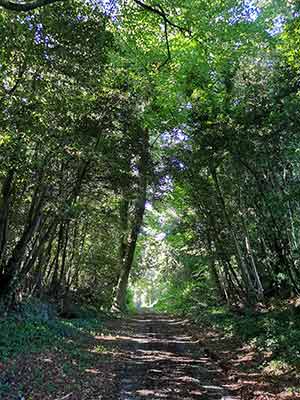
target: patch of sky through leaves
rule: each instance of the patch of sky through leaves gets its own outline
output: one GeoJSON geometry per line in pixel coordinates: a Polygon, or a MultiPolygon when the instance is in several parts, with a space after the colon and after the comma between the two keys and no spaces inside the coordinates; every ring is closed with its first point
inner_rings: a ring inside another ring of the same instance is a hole
{"type": "Polygon", "coordinates": [[[114,20],[116,19],[119,8],[119,1],[117,0],[86,0],[86,3],[90,5],[95,9],[99,8],[106,15],[114,20]]]}
{"type": "Polygon", "coordinates": [[[238,23],[244,22],[248,23],[255,22],[261,12],[261,8],[258,6],[258,2],[255,0],[244,0],[241,4],[240,6],[234,7],[230,10],[231,19],[230,17],[229,22],[232,25],[238,23]]]}

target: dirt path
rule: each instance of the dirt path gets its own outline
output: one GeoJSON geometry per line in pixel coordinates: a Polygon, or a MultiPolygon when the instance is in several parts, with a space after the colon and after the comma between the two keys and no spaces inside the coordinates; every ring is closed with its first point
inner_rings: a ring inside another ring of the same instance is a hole
{"type": "Polygon", "coordinates": [[[221,332],[193,326],[189,322],[167,316],[146,314],[121,319],[82,321],[71,321],[59,320],[47,325],[19,323],[15,326],[16,332],[12,337],[11,347],[12,355],[0,362],[0,400],[161,400],[191,400],[195,399],[212,400],[290,400],[300,399],[296,390],[287,390],[298,385],[296,376],[285,375],[280,377],[266,376],[260,368],[269,355],[261,353],[234,337],[228,337],[221,332]],[[23,332],[21,336],[16,331],[23,332]]]}
{"type": "Polygon", "coordinates": [[[132,400],[179,399],[183,400],[202,399],[215,400],[219,399],[228,400],[239,399],[229,394],[228,390],[221,383],[221,371],[215,363],[209,357],[199,343],[186,333],[187,331],[184,321],[162,316],[150,315],[144,315],[122,321],[111,322],[110,327],[111,332],[117,331],[116,335],[104,336],[99,338],[99,342],[107,348],[108,345],[117,350],[114,362],[115,374],[119,400],[132,400]]]}

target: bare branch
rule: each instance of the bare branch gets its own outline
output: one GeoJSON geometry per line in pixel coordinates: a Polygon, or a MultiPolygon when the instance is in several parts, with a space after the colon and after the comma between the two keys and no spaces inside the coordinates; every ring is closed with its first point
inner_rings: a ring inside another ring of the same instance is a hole
{"type": "Polygon", "coordinates": [[[166,43],[167,49],[167,57],[165,61],[157,68],[160,69],[166,65],[171,59],[171,55],[169,39],[168,34],[168,24],[165,18],[164,19],[164,30],[166,43]]]}
{"type": "Polygon", "coordinates": [[[136,4],[146,10],[159,16],[164,19],[164,23],[165,22],[169,25],[177,29],[183,33],[188,33],[190,36],[191,34],[191,30],[189,29],[176,24],[170,20],[164,10],[161,6],[155,7],[149,6],[151,5],[146,4],[139,0],[133,0],[136,4]]]}
{"type": "Polygon", "coordinates": [[[26,71],[26,64],[24,61],[24,63],[20,68],[14,84],[10,89],[6,89],[5,87],[2,87],[4,94],[0,99],[0,105],[4,99],[7,98],[13,94],[16,90],[23,79],[24,74],[26,71]]]}
{"type": "Polygon", "coordinates": [[[38,8],[61,1],[64,1],[62,0],[37,0],[33,2],[16,2],[18,3],[8,0],[0,0],[0,7],[2,7],[8,10],[19,12],[29,11],[38,8]]]}
{"type": "MultiPolygon", "coordinates": [[[[160,69],[168,63],[171,59],[171,54],[168,33],[168,25],[178,30],[183,33],[187,33],[191,36],[191,31],[188,29],[178,25],[171,21],[164,10],[161,5],[153,7],[145,3],[140,0],[133,0],[135,4],[144,9],[150,12],[159,16],[163,19],[164,23],[164,31],[167,49],[167,59],[157,68],[160,69]]],[[[38,0],[30,2],[16,2],[9,0],[0,0],[0,6],[8,10],[19,12],[29,11],[48,5],[58,2],[61,2],[65,0],[38,0]]]]}
{"type": "Polygon", "coordinates": [[[5,91],[7,95],[9,95],[13,94],[22,80],[24,74],[26,70],[26,64],[25,61],[23,65],[19,70],[19,72],[14,85],[13,86],[13,87],[8,90],[7,91],[4,87],[4,91],[5,91]]]}
{"type": "Polygon", "coordinates": [[[164,25],[164,31],[167,50],[167,57],[165,61],[157,68],[160,69],[166,65],[171,59],[171,55],[169,39],[168,32],[168,26],[170,26],[178,30],[183,34],[187,33],[191,36],[191,30],[176,24],[170,20],[162,6],[159,4],[155,7],[153,7],[139,0],[133,0],[138,6],[150,12],[159,16],[163,19],[164,25]]]}
{"type": "MultiPolygon", "coordinates": [[[[62,2],[66,0],[38,0],[27,2],[16,2],[9,0],[0,0],[0,6],[8,10],[19,12],[29,11],[45,6],[58,2],[62,2]]],[[[161,6],[155,7],[150,6],[139,0],[133,0],[135,4],[136,4],[142,8],[163,18],[165,25],[169,25],[177,29],[183,33],[187,33],[191,36],[191,30],[178,25],[171,21],[166,14],[164,10],[161,6]]]]}

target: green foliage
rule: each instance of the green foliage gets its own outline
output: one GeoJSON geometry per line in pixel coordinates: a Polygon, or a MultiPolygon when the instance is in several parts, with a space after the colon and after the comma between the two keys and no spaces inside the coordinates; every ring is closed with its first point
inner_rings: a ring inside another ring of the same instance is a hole
{"type": "Polygon", "coordinates": [[[13,318],[8,318],[0,321],[1,332],[0,343],[0,356],[3,361],[19,354],[25,355],[34,352],[39,352],[54,349],[59,349],[64,350],[73,348],[73,340],[78,340],[79,336],[89,335],[96,332],[101,332],[101,321],[98,319],[87,319],[67,321],[68,320],[52,320],[45,322],[37,320],[21,320],[13,318]]]}
{"type": "Polygon", "coordinates": [[[27,321],[46,321],[55,319],[57,315],[57,310],[55,305],[44,302],[34,298],[24,301],[16,307],[18,308],[17,312],[19,317],[20,318],[27,321]]]}
{"type": "Polygon", "coordinates": [[[299,356],[300,352],[299,339],[300,318],[286,309],[276,311],[268,311],[264,313],[255,315],[251,313],[241,316],[229,313],[225,310],[221,313],[213,314],[211,320],[212,326],[226,330],[228,334],[240,336],[245,342],[250,344],[260,351],[268,351],[272,352],[272,359],[283,361],[299,366],[299,356]]]}
{"type": "MultiPolygon", "coordinates": [[[[153,303],[163,292],[158,304],[162,308],[168,299],[173,308],[187,312],[193,304],[197,307],[205,297],[223,302],[252,304],[272,296],[287,297],[300,291],[298,238],[300,234],[298,174],[299,154],[298,32],[299,22],[294,5],[283,1],[251,3],[237,0],[213,1],[162,0],[161,4],[140,8],[135,1],[119,5],[119,21],[107,17],[99,7],[77,1],[69,5],[62,1],[27,14],[16,14],[0,8],[0,38],[3,45],[0,55],[0,74],[3,84],[0,89],[0,171],[1,183],[0,206],[0,295],[8,306],[19,298],[33,295],[52,298],[66,314],[80,315],[83,303],[88,315],[99,309],[109,309],[122,267],[130,230],[135,222],[135,211],[140,200],[141,177],[144,176],[144,197],[157,208],[146,216],[135,257],[132,283],[144,291],[148,281],[147,303],[153,303]],[[141,132],[146,132],[150,152],[146,170],[142,174],[141,155],[145,146],[141,132]],[[127,204],[124,218],[120,209],[123,204],[127,204]]],[[[39,313],[28,306],[28,314],[39,313]]]]}
{"type": "Polygon", "coordinates": [[[192,313],[194,309],[205,308],[209,306],[213,299],[213,293],[208,293],[212,291],[207,287],[202,284],[202,283],[190,281],[179,283],[175,282],[165,289],[162,295],[159,299],[155,306],[156,311],[169,312],[175,314],[179,314],[187,316],[192,313]]]}
{"type": "Polygon", "coordinates": [[[136,308],[134,301],[134,295],[133,291],[129,288],[127,289],[126,298],[126,311],[129,313],[135,313],[137,311],[136,308]]]}
{"type": "Polygon", "coordinates": [[[294,366],[299,367],[300,344],[300,316],[298,312],[286,303],[274,310],[265,310],[262,312],[255,312],[251,309],[239,311],[232,311],[226,306],[214,305],[214,299],[207,296],[207,288],[197,288],[197,284],[187,283],[184,285],[170,286],[166,292],[160,299],[155,308],[157,311],[161,311],[188,317],[199,325],[206,329],[215,329],[227,336],[241,340],[245,343],[254,347],[256,351],[267,352],[271,352],[273,362],[284,363],[294,366]]]}
{"type": "MultiPolygon", "coordinates": [[[[138,236],[130,288],[126,293],[127,312],[136,312],[134,300],[138,299],[159,311],[188,316],[202,326],[218,329],[228,336],[236,337],[260,351],[272,351],[273,367],[284,368],[285,363],[298,364],[300,328],[299,314],[277,304],[273,310],[262,307],[300,293],[299,255],[300,219],[299,163],[300,95],[299,87],[300,23],[297,2],[226,0],[173,0],[149,1],[150,9],[140,8],[136,2],[119,2],[118,19],[111,19],[91,3],[76,0],[70,3],[62,1],[29,13],[17,14],[0,8],[0,127],[0,315],[5,315],[7,307],[22,301],[16,318],[9,317],[0,321],[0,358],[6,360],[16,355],[53,349],[78,357],[79,368],[84,369],[89,356],[74,345],[76,340],[101,331],[101,322],[96,320],[99,310],[109,310],[122,272],[132,238],[138,236]],[[136,222],[141,200],[148,205],[143,228],[136,222]],[[31,301],[33,296],[55,302],[55,310],[38,300],[31,301]],[[73,321],[54,319],[56,309],[73,321]],[[147,152],[147,163],[143,171],[142,155],[147,152]],[[265,312],[254,312],[257,302],[265,312]],[[229,310],[237,307],[238,314],[229,310]]],[[[44,376],[36,370],[36,381],[40,383],[44,376]]],[[[67,362],[63,366],[66,375],[71,367],[67,362]]],[[[55,392],[55,385],[50,382],[49,391],[55,392]]],[[[0,394],[9,389],[2,383],[0,394]]],[[[105,349],[99,346],[94,353],[100,353],[105,349]]]]}

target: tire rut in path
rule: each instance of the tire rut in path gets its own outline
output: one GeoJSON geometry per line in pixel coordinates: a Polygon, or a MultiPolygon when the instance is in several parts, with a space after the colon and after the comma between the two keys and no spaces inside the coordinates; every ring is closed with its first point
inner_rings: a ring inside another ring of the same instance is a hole
{"type": "Polygon", "coordinates": [[[123,351],[123,359],[121,364],[119,386],[119,400],[157,400],[161,399],[170,400],[180,399],[185,400],[201,399],[216,400],[236,400],[240,398],[231,396],[227,389],[220,384],[220,369],[205,353],[204,349],[188,335],[184,321],[168,317],[146,314],[126,321],[126,327],[131,333],[125,337],[121,337],[119,343],[123,351]]]}

